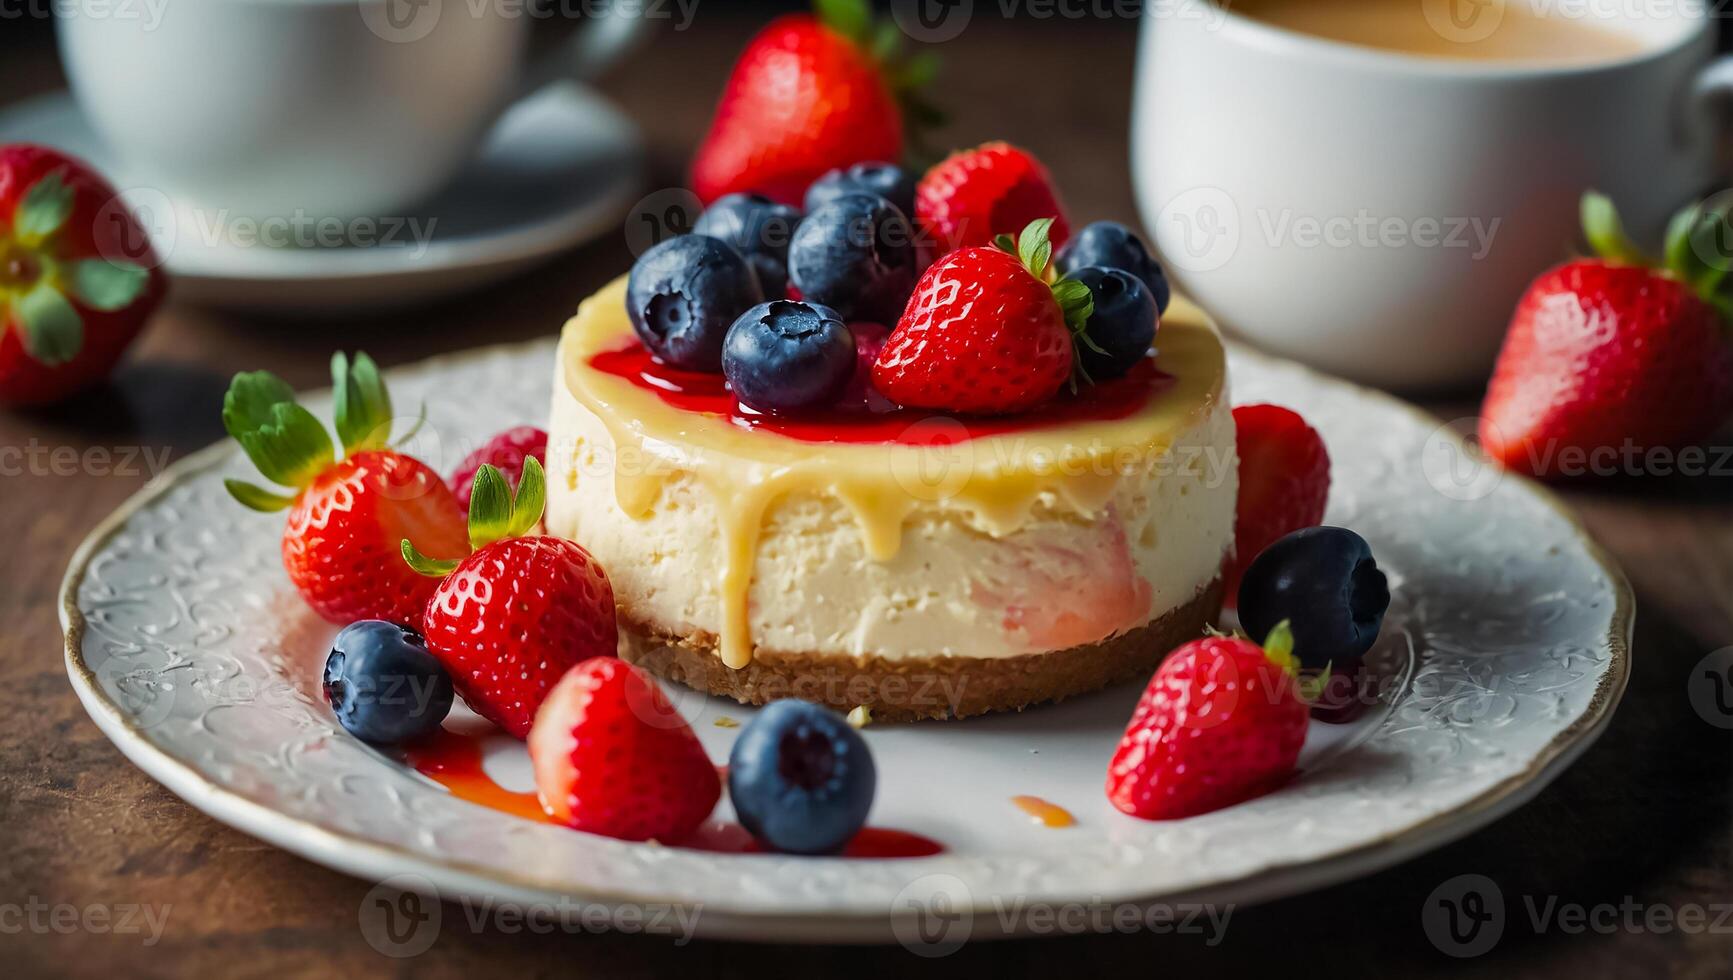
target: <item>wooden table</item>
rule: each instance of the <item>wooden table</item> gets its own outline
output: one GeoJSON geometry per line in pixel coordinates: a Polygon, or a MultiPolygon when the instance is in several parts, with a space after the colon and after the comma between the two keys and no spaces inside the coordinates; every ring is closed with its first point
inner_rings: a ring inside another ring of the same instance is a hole
{"type": "MultiPolygon", "coordinates": [[[[112,388],[56,412],[0,415],[0,447],[39,447],[40,464],[0,476],[0,539],[12,543],[0,570],[0,925],[0,969],[9,974],[172,975],[396,972],[765,975],[765,971],[879,977],[910,968],[1057,976],[1083,967],[1121,975],[1285,974],[1297,967],[1336,975],[1435,975],[1464,968],[1511,976],[1633,975],[1727,976],[1733,967],[1733,919],[1718,933],[1535,934],[1520,897],[1590,905],[1627,901],[1675,908],[1733,902],[1733,734],[1700,721],[1685,698],[1688,671],[1708,651],[1733,643],[1733,473],[1699,480],[1647,479],[1565,489],[1567,501],[1624,565],[1640,597],[1634,673],[1626,698],[1601,741],[1534,802],[1470,838],[1386,872],[1309,895],[1235,912],[1223,943],[1211,948],[1196,937],[1135,934],[976,944],[932,963],[892,949],[769,948],[615,935],[538,936],[446,926],[430,954],[397,963],[371,951],[356,926],[367,884],[309,864],[204,817],[127,763],[84,715],[65,678],[54,596],[69,554],[87,530],[146,481],[145,468],[119,473],[84,451],[138,447],[178,456],[220,438],[219,399],[231,372],[267,365],[298,385],[322,385],[331,349],[364,347],[389,364],[485,343],[551,334],[579,299],[629,264],[623,235],[613,235],[512,283],[426,310],[327,322],[275,322],[176,306],[161,314],[112,388]],[[1467,871],[1494,877],[1511,907],[1504,938],[1491,953],[1466,963],[1444,957],[1421,931],[1421,904],[1439,883],[1467,871]],[[136,935],[55,931],[51,905],[169,907],[167,927],[153,947],[136,935]],[[35,906],[38,929],[17,918],[35,906]]],[[[958,117],[944,137],[957,145],[1000,136],[1028,146],[1049,161],[1079,220],[1133,215],[1125,133],[1135,31],[1128,21],[1062,21],[1019,25],[979,16],[964,37],[946,45],[946,98],[958,117]]],[[[749,22],[705,7],[696,30],[667,34],[606,90],[644,123],[654,149],[657,185],[673,186],[749,22]]],[[[9,98],[60,85],[48,45],[0,53],[0,92],[9,98]]],[[[1426,403],[1448,418],[1472,413],[1475,392],[1426,403]]]]}

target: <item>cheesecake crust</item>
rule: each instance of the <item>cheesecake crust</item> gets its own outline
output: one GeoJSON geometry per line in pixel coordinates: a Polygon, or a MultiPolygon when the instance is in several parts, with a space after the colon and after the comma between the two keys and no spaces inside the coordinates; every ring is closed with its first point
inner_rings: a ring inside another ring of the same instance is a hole
{"type": "Polygon", "coordinates": [[[1138,677],[1147,677],[1174,647],[1199,636],[1220,613],[1223,589],[1219,576],[1201,589],[1193,599],[1138,628],[1099,641],[1062,650],[1004,658],[938,657],[888,660],[882,657],[782,652],[757,648],[749,665],[737,670],[723,665],[714,635],[673,636],[635,620],[622,609],[620,624],[620,657],[669,680],[746,704],[759,704],[794,696],[846,712],[860,705],[869,708],[875,721],[904,721],[960,718],[1056,701],[1138,677]]]}

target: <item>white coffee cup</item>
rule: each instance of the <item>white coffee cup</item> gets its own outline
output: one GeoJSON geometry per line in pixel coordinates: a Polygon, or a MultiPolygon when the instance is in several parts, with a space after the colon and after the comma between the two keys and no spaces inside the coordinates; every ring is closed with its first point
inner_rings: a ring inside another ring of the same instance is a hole
{"type": "MultiPolygon", "coordinates": [[[[1425,58],[1333,42],[1255,22],[1201,0],[1172,0],[1146,7],[1138,60],[1133,128],[1133,169],[1141,212],[1172,277],[1230,329],[1262,347],[1362,381],[1407,389],[1484,381],[1520,292],[1542,270],[1568,257],[1578,240],[1578,197],[1597,188],[1614,198],[1634,235],[1653,244],[1672,209],[1714,188],[1717,149],[1710,97],[1733,93],[1733,58],[1714,59],[1713,25],[1699,0],[1650,0],[1596,3],[1603,27],[1630,32],[1643,42],[1640,55],[1602,63],[1552,66],[1425,58]]],[[[1446,17],[1460,0],[1406,0],[1435,6],[1446,17]]]]}
{"type": "Polygon", "coordinates": [[[517,99],[554,78],[589,78],[611,65],[643,31],[647,21],[632,4],[608,3],[544,63],[530,64],[527,52],[531,26],[551,19],[519,0],[71,0],[59,19],[60,50],[75,96],[94,128],[116,157],[118,180],[160,191],[184,207],[220,209],[231,216],[341,218],[393,215],[432,194],[452,178],[476,150],[492,122],[517,99]]]}

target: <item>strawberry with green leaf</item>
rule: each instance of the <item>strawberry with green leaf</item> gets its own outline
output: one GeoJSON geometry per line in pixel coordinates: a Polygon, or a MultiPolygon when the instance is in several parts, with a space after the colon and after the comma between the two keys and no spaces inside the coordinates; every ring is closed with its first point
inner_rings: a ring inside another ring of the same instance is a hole
{"type": "Polygon", "coordinates": [[[166,278],[143,230],[122,204],[114,188],[82,162],[45,147],[17,143],[0,147],[0,405],[41,405],[60,401],[105,379],[166,294],[166,278]]]}
{"type": "Polygon", "coordinates": [[[969,247],[947,254],[931,265],[919,280],[903,314],[874,363],[872,375],[875,388],[900,405],[967,414],[1006,414],[1030,410],[1051,399],[1068,382],[1083,378],[1077,346],[1091,343],[1083,332],[1094,308],[1090,288],[1074,279],[1048,284],[1053,249],[1048,237],[1054,218],[1031,220],[1015,241],[1002,235],[997,247],[969,247]]]}
{"type": "Polygon", "coordinates": [[[359,352],[352,361],[340,353],[333,357],[334,420],[343,455],[340,459],[325,427],[296,401],[290,386],[266,371],[235,376],[224,400],[223,423],[265,479],[286,489],[284,493],[239,480],[225,480],[226,489],[242,504],[260,512],[289,511],[282,541],[282,557],[290,579],[307,603],[326,620],[343,624],[365,619],[381,619],[417,628],[436,584],[405,567],[400,556],[402,540],[412,540],[424,553],[455,557],[469,551],[460,505],[438,473],[420,461],[391,449],[392,401],[372,359],[359,352]]]}
{"type": "Polygon", "coordinates": [[[423,631],[429,648],[444,665],[469,707],[517,738],[525,739],[547,694],[571,667],[592,657],[616,655],[618,642],[613,591],[604,569],[585,549],[568,539],[530,533],[540,521],[545,501],[545,473],[535,456],[527,456],[515,495],[500,470],[484,463],[476,473],[470,495],[468,538],[474,553],[460,560],[430,558],[419,545],[405,538],[401,543],[402,561],[438,584],[425,613],[423,631]]]}
{"type": "Polygon", "coordinates": [[[901,162],[906,144],[923,127],[940,122],[939,114],[921,100],[919,92],[935,75],[937,61],[928,53],[907,58],[902,49],[903,34],[890,18],[875,21],[869,0],[815,0],[815,14],[792,14],[776,19],[751,40],[728,78],[711,126],[693,161],[691,178],[694,191],[705,204],[734,192],[755,192],[798,207],[809,185],[828,171],[867,161],[901,162]]]}

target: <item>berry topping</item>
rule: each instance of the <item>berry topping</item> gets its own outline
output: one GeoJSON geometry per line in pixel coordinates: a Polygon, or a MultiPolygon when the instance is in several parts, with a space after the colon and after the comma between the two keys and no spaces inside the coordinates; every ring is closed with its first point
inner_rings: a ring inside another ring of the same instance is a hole
{"type": "Polygon", "coordinates": [[[475,552],[460,561],[428,559],[407,540],[401,542],[401,560],[421,574],[439,580],[425,612],[425,632],[430,649],[451,674],[468,707],[518,738],[524,738],[546,693],[569,667],[592,657],[614,656],[618,644],[613,591],[605,572],[587,551],[570,540],[549,536],[522,537],[540,521],[545,498],[544,472],[534,457],[527,457],[515,496],[498,470],[484,464],[475,475],[469,517],[469,541],[475,552]]]}
{"type": "Polygon", "coordinates": [[[533,426],[518,426],[500,433],[465,458],[452,475],[450,482],[453,492],[466,516],[475,476],[482,464],[492,465],[505,476],[509,485],[515,487],[520,480],[525,460],[532,456],[545,466],[548,436],[546,432],[533,426]]]}
{"type": "Polygon", "coordinates": [[[875,795],[876,769],[863,737],[838,713],[797,699],[784,699],[766,706],[746,725],[736,741],[729,760],[729,793],[741,822],[754,837],[771,849],[796,854],[827,854],[839,852],[863,826],[875,795]]]}
{"type": "Polygon", "coordinates": [[[895,411],[897,406],[874,388],[872,380],[873,365],[889,338],[890,329],[881,324],[861,321],[848,324],[855,341],[855,365],[849,382],[837,404],[844,411],[883,414],[895,411]]]}
{"type": "Polygon", "coordinates": [[[1124,225],[1109,221],[1098,221],[1085,226],[1059,251],[1055,259],[1055,267],[1061,275],[1070,275],[1082,267],[1093,266],[1122,270],[1142,281],[1156,305],[1158,314],[1166,312],[1171,296],[1171,288],[1160,264],[1150,256],[1144,242],[1124,225]]]}
{"type": "Polygon", "coordinates": [[[1056,248],[1069,238],[1069,227],[1045,167],[1030,154],[1006,143],[996,142],[956,153],[932,168],[921,178],[916,191],[916,220],[936,241],[939,253],[967,247],[988,245],[1002,234],[1014,234],[1036,219],[1054,218],[1048,237],[1056,248]]]}
{"type": "Polygon", "coordinates": [[[1385,574],[1378,568],[1366,541],[1351,530],[1323,525],[1292,532],[1269,546],[1247,567],[1238,592],[1238,614],[1245,629],[1254,636],[1285,620],[1291,625],[1295,653],[1305,668],[1316,669],[1362,657],[1375,642],[1391,598],[1385,574]]]}
{"type": "Polygon", "coordinates": [[[797,230],[789,252],[790,279],[805,300],[831,307],[846,318],[889,322],[901,313],[917,277],[913,229],[905,215],[882,197],[859,193],[844,195],[808,214],[797,230]]]}
{"type": "Polygon", "coordinates": [[[1029,410],[1052,398],[1074,373],[1074,336],[1088,320],[1092,304],[1087,286],[1071,280],[1049,286],[1044,279],[1053,249],[1046,236],[1053,219],[1031,221],[1010,252],[1008,239],[998,247],[972,247],[947,254],[927,269],[873,369],[874,386],[893,401],[906,406],[972,414],[1006,414],[1029,410]]]}
{"type": "Polygon", "coordinates": [[[1278,405],[1258,404],[1233,409],[1239,461],[1235,527],[1235,560],[1225,573],[1225,593],[1233,603],[1243,571],[1264,549],[1289,532],[1319,524],[1323,520],[1330,484],[1330,458],[1321,437],[1299,414],[1278,405]]]}
{"type": "Polygon", "coordinates": [[[833,404],[848,384],[856,366],[856,346],[852,334],[835,311],[815,304],[779,300],[758,305],[741,316],[729,330],[723,352],[723,371],[737,399],[746,406],[772,415],[833,404]]]}
{"type": "Polygon", "coordinates": [[[829,170],[862,161],[903,159],[905,138],[938,121],[938,113],[921,101],[919,92],[936,74],[936,59],[926,54],[906,57],[900,46],[904,35],[889,19],[875,23],[869,0],[817,0],[817,17],[798,13],[774,20],[748,43],[727,80],[710,129],[691,164],[692,188],[706,203],[730,192],[756,191],[788,204],[798,204],[809,185],[829,170]]]}
{"type": "Polygon", "coordinates": [[[721,347],[727,330],[741,313],[765,299],[755,272],[740,252],[720,240],[702,235],[685,235],[667,240],[642,253],[629,274],[626,301],[627,313],[639,338],[651,352],[668,363],[690,370],[714,372],[720,371],[721,347]]]}
{"type": "Polygon", "coordinates": [[[343,728],[365,741],[380,744],[396,744],[429,734],[439,727],[452,705],[454,696],[452,679],[428,650],[424,638],[413,630],[380,620],[366,620],[346,626],[336,637],[323,673],[323,691],[343,728]]]}
{"type": "Polygon", "coordinates": [[[223,425],[266,479],[294,492],[285,494],[231,478],[224,485],[240,504],[264,512],[288,509],[281,551],[288,576],[305,601],[324,619],[340,623],[376,618],[418,627],[435,586],[402,565],[398,544],[408,538],[423,552],[444,557],[467,551],[461,507],[439,475],[420,461],[387,448],[393,421],[392,402],[371,358],[359,352],[352,362],[340,353],[333,358],[334,422],[347,457],[337,461],[331,436],[313,415],[297,404],[289,385],[265,371],[235,376],[224,399],[223,425]]]}
{"type": "Polygon", "coordinates": [[[880,162],[863,162],[829,171],[817,180],[807,189],[804,201],[805,210],[809,213],[845,195],[862,193],[879,196],[890,202],[907,217],[915,213],[915,180],[906,170],[892,164],[880,162]]]}
{"type": "Polygon", "coordinates": [[[732,246],[748,260],[757,276],[764,298],[782,297],[786,291],[788,250],[795,229],[801,219],[801,211],[758,194],[735,193],[724,196],[709,206],[693,225],[692,233],[718,239],[732,246]]]}
{"type": "Polygon", "coordinates": [[[1090,381],[1103,381],[1122,376],[1148,354],[1157,329],[1158,309],[1143,282],[1124,270],[1086,266],[1072,272],[1068,278],[1088,287],[1092,301],[1092,311],[1078,340],[1078,370],[1090,381]]]}
{"type": "Polygon", "coordinates": [[[1297,683],[1291,636],[1284,625],[1270,632],[1264,648],[1243,637],[1213,636],[1192,641],[1176,649],[1160,666],[1140,699],[1110,763],[1106,787],[1110,802],[1123,813],[1150,820],[1175,819],[1197,815],[1249,800],[1279,786],[1293,770],[1306,735],[1309,710],[1297,683]]]}
{"type": "Polygon", "coordinates": [[[571,668],[545,698],[529,733],[528,746],[541,799],[550,817],[575,829],[626,840],[676,841],[694,832],[714,808],[721,794],[720,778],[698,739],[655,682],[623,660],[600,656],[571,668]]]}
{"type": "Polygon", "coordinates": [[[1512,469],[1543,477],[1582,475],[1598,468],[1588,461],[1625,452],[1686,448],[1712,435],[1733,411],[1733,257],[1728,252],[1729,214],[1694,205],[1683,210],[1669,225],[1663,260],[1658,263],[1641,253],[1625,236],[1611,200],[1591,192],[1581,203],[1585,235],[1600,258],[1578,259],[1545,272],[1530,285],[1513,314],[1481,411],[1479,439],[1487,454],[1512,469]]]}

